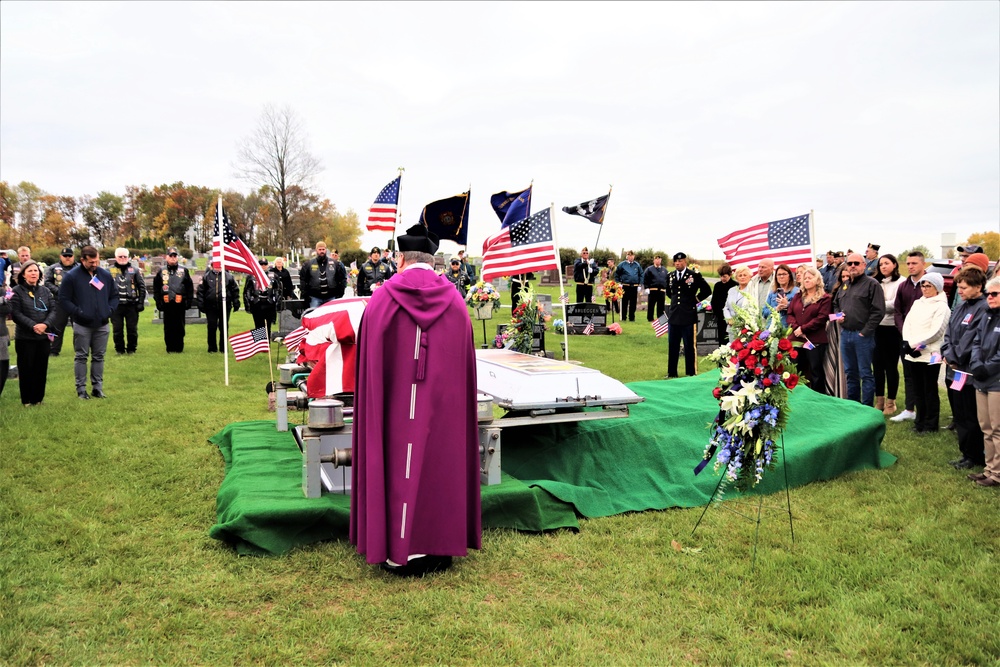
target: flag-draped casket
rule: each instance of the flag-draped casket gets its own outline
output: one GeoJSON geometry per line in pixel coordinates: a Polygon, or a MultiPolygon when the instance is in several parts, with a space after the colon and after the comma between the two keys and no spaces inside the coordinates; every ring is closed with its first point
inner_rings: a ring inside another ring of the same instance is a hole
{"type": "Polygon", "coordinates": [[[316,398],[354,391],[357,335],[362,315],[368,302],[369,297],[356,297],[331,301],[305,314],[302,319],[302,326],[307,332],[298,347],[297,363],[311,365],[312,369],[307,382],[308,397],[316,398]]]}

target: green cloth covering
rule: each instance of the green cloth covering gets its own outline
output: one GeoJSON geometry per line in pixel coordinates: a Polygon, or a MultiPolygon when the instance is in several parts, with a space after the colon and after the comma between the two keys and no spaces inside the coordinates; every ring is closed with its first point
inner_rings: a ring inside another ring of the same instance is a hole
{"type": "MultiPolygon", "coordinates": [[[[647,400],[632,407],[629,418],[508,428],[503,430],[501,455],[504,472],[501,485],[482,487],[483,526],[537,532],[565,527],[578,528],[577,516],[598,517],[633,511],[704,505],[709,501],[723,471],[714,473],[712,463],[697,477],[692,472],[702,457],[719,403],[711,396],[718,379],[718,371],[689,378],[633,383],[628,387],[647,400]]],[[[325,494],[319,499],[305,499],[301,489],[301,455],[290,432],[278,433],[273,421],[232,423],[209,440],[218,446],[226,463],[226,475],[218,493],[216,522],[209,535],[234,546],[239,553],[282,554],[295,547],[326,539],[348,537],[349,495],[325,494]]],[[[821,395],[800,384],[790,395],[791,414],[783,441],[788,455],[788,486],[797,487],[815,480],[828,480],[846,472],[887,467],[895,462],[895,457],[879,449],[886,427],[882,412],[856,403],[821,395]]],[[[753,492],[774,493],[785,488],[781,458],[753,492]]],[[[730,488],[725,498],[735,498],[741,494],[730,488]]]]}
{"type": "MultiPolygon", "coordinates": [[[[723,472],[714,472],[714,461],[696,477],[693,473],[709,441],[709,428],[718,412],[718,403],[711,395],[720,375],[716,371],[688,378],[632,383],[628,387],[647,400],[631,407],[630,418],[525,427],[516,430],[517,435],[504,431],[502,469],[524,483],[539,486],[561,500],[573,504],[579,514],[586,517],[607,516],[630,511],[699,506],[709,502],[723,472]]],[[[828,480],[846,472],[891,466],[897,458],[879,449],[886,429],[882,412],[852,402],[819,394],[800,384],[789,396],[790,415],[783,442],[788,455],[788,487],[800,486],[815,480],[828,480]]],[[[785,488],[780,456],[753,492],[769,494],[785,488]]],[[[741,494],[730,487],[724,497],[736,498],[741,494]]]]}
{"type": "MultiPolygon", "coordinates": [[[[226,474],[217,496],[217,523],[209,531],[210,536],[232,545],[241,554],[283,554],[295,547],[327,539],[347,539],[349,520],[349,496],[325,493],[321,498],[307,499],[301,490],[302,457],[291,432],[277,432],[273,420],[232,423],[209,440],[218,446],[225,462],[226,474]]],[[[578,528],[578,522],[571,506],[555,499],[541,488],[532,488],[505,474],[501,484],[482,488],[483,527],[508,528],[533,532],[562,528],[578,528]]]]}

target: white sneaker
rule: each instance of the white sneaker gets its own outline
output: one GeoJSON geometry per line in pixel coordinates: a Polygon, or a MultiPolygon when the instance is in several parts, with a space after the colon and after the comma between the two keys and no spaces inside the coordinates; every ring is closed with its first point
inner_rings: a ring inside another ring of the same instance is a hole
{"type": "Polygon", "coordinates": [[[902,422],[908,420],[915,420],[915,412],[910,410],[905,410],[905,409],[897,415],[890,418],[890,421],[895,422],[902,422]]]}

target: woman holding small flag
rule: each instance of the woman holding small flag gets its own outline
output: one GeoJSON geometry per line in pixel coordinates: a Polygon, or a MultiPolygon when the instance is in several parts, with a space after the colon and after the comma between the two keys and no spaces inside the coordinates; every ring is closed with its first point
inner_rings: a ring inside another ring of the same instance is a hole
{"type": "MultiPolygon", "coordinates": [[[[55,299],[49,289],[42,284],[40,270],[35,262],[30,259],[23,263],[10,299],[10,311],[15,324],[15,348],[19,373],[19,386],[22,405],[40,405],[44,399],[50,348],[50,331],[56,319],[55,299]]],[[[5,327],[6,323],[0,322],[5,327]]]]}
{"type": "Polygon", "coordinates": [[[878,259],[878,272],[875,277],[882,287],[885,299],[885,315],[876,330],[875,337],[875,349],[873,360],[875,383],[876,409],[882,410],[884,415],[891,416],[896,413],[896,399],[899,383],[899,351],[902,338],[899,330],[895,325],[895,300],[898,288],[901,283],[898,261],[893,254],[885,254],[878,259]]]}
{"type": "Polygon", "coordinates": [[[913,303],[902,328],[902,351],[914,361],[915,417],[914,431],[919,434],[937,432],[939,427],[940,399],[938,391],[938,378],[940,371],[941,349],[950,314],[946,296],[944,292],[943,277],[936,273],[925,273],[919,285],[923,296],[913,303]]]}
{"type": "Polygon", "coordinates": [[[793,295],[787,309],[787,321],[795,340],[802,343],[797,362],[800,374],[807,378],[812,389],[822,394],[828,394],[824,369],[824,362],[829,341],[826,327],[832,308],[831,296],[825,293],[822,275],[813,265],[803,268],[801,289],[793,295]]]}
{"type": "Polygon", "coordinates": [[[947,327],[941,349],[941,353],[947,365],[946,382],[961,457],[950,463],[957,469],[967,469],[985,464],[983,433],[978,421],[975,389],[969,377],[972,351],[976,332],[987,308],[983,292],[986,281],[985,274],[976,266],[968,266],[960,271],[955,280],[956,290],[961,300],[953,311],[947,327]]]}

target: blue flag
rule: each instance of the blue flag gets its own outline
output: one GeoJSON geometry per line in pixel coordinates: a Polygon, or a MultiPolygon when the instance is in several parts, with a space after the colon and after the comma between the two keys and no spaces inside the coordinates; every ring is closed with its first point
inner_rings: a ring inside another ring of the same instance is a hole
{"type": "Polygon", "coordinates": [[[491,196],[491,205],[501,221],[502,227],[506,227],[513,223],[530,217],[532,185],[520,192],[500,192],[491,196]]]}
{"type": "Polygon", "coordinates": [[[468,206],[471,190],[470,191],[445,199],[435,201],[425,206],[421,214],[420,222],[431,232],[435,234],[442,240],[451,240],[462,246],[467,245],[468,223],[468,206]]]}

